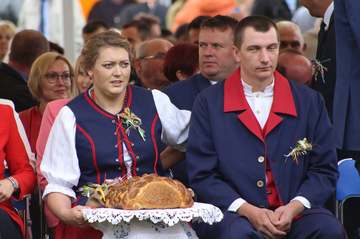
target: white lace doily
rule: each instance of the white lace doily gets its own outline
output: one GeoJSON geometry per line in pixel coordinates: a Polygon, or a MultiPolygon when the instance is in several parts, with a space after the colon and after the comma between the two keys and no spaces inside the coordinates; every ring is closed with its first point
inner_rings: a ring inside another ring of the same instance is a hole
{"type": "Polygon", "coordinates": [[[141,210],[127,210],[106,208],[88,209],[83,209],[83,215],[85,219],[90,223],[97,223],[108,222],[114,225],[124,222],[129,223],[134,217],[141,221],[145,220],[149,220],[153,223],[163,223],[169,226],[172,226],[180,222],[201,221],[211,225],[211,224],[222,221],[223,215],[220,209],[210,204],[200,203],[195,202],[191,208],[179,209],[163,209],[141,210]]]}

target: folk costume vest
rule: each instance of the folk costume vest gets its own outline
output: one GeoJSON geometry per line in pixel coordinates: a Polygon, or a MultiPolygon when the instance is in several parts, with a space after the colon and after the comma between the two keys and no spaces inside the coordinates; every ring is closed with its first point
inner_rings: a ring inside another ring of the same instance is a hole
{"type": "Polygon", "coordinates": [[[155,103],[151,91],[146,90],[135,86],[128,86],[123,108],[118,114],[114,115],[107,112],[100,108],[91,97],[90,92],[86,92],[73,100],[68,105],[74,114],[76,119],[76,132],[75,137],[76,149],[79,162],[79,166],[81,174],[79,179],[78,188],[90,182],[100,184],[106,180],[121,177],[141,175],[145,173],[156,173],[160,175],[166,175],[167,173],[162,167],[159,158],[164,145],[161,140],[161,136],[162,126],[156,110],[155,103]],[[142,120],[140,126],[144,131],[144,138],[135,127],[126,128],[124,124],[122,115],[126,112],[130,112],[142,120]],[[123,144],[126,147],[128,154],[131,158],[131,163],[124,162],[123,144]]]}

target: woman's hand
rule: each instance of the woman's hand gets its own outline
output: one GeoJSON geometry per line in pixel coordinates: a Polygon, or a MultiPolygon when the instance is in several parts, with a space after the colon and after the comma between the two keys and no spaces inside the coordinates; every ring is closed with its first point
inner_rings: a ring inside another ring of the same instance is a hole
{"type": "Polygon", "coordinates": [[[2,202],[8,200],[12,195],[14,191],[14,188],[10,181],[7,179],[2,179],[4,180],[0,180],[0,202],[2,202]]]}
{"type": "Polygon", "coordinates": [[[82,209],[84,209],[88,207],[81,206],[77,206],[72,208],[63,210],[63,211],[60,218],[65,224],[75,225],[76,226],[80,226],[86,224],[86,220],[85,222],[82,212],[82,209]]]}
{"type": "Polygon", "coordinates": [[[64,194],[58,192],[54,192],[47,195],[45,198],[47,205],[50,210],[56,216],[63,222],[66,224],[70,224],[76,226],[80,226],[86,224],[86,222],[83,217],[82,210],[83,209],[87,208],[89,207],[79,206],[80,205],[73,207],[71,205],[71,198],[68,196],[64,194]]]}

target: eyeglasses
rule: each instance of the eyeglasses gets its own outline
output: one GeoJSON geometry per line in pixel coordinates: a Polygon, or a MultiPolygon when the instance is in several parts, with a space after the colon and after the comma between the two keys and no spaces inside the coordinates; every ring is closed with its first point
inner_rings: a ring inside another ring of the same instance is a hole
{"type": "Polygon", "coordinates": [[[138,58],[141,59],[158,59],[163,60],[165,58],[166,54],[167,53],[160,52],[154,55],[145,56],[138,58]]]}
{"type": "Polygon", "coordinates": [[[62,79],[64,83],[68,84],[71,83],[72,75],[68,72],[64,72],[61,74],[59,74],[55,72],[50,72],[46,74],[45,73],[45,77],[50,84],[55,84],[57,80],[62,79]]]}

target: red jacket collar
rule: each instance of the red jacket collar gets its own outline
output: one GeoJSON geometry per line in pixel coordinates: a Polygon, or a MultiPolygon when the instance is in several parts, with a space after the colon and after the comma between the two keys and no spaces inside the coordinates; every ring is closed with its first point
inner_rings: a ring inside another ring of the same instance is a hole
{"type": "MultiPolygon", "coordinates": [[[[245,110],[250,108],[245,97],[243,86],[241,82],[240,75],[240,68],[230,76],[226,79],[224,89],[224,112],[240,111],[245,110]]],[[[297,113],[290,85],[287,79],[283,77],[280,73],[276,72],[274,74],[275,78],[274,87],[274,94],[271,112],[276,113],[280,113],[290,115],[296,117],[297,113]]]]}

